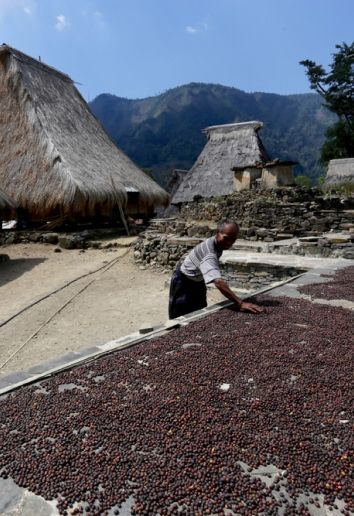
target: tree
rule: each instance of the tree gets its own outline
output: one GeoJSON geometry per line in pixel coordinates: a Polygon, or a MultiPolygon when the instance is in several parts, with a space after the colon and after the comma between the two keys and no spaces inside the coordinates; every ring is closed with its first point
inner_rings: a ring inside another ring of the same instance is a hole
{"type": "Polygon", "coordinates": [[[324,98],[326,107],[331,111],[337,114],[339,118],[338,122],[328,129],[326,135],[327,138],[322,148],[321,155],[322,162],[327,162],[331,159],[353,157],[354,155],[354,41],[350,46],[345,43],[336,46],[337,52],[333,54],[333,60],[327,73],[322,65],[317,65],[314,61],[308,60],[299,61],[307,70],[306,74],[310,82],[311,88],[324,98]]]}

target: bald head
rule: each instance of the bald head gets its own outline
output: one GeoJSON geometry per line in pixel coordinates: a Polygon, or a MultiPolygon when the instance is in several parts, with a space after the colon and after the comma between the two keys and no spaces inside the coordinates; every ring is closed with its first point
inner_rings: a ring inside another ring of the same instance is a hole
{"type": "Polygon", "coordinates": [[[216,240],[218,247],[224,250],[229,249],[233,245],[237,238],[239,234],[239,227],[237,223],[228,219],[224,219],[218,223],[217,227],[216,236],[216,240]]]}

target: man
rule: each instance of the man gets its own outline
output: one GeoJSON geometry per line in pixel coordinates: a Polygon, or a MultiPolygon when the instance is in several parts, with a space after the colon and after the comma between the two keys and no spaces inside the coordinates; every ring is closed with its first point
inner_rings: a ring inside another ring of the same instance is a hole
{"type": "Polygon", "coordinates": [[[251,303],[245,302],[238,298],[230,288],[225,280],[221,278],[219,259],[223,251],[229,249],[237,239],[239,232],[239,226],[234,222],[225,218],[217,226],[216,234],[196,246],[176,269],[171,279],[169,305],[169,317],[172,319],[203,308],[207,306],[207,295],[206,284],[213,283],[226,298],[234,302],[240,311],[255,313],[259,313],[263,311],[261,307],[251,303]]]}

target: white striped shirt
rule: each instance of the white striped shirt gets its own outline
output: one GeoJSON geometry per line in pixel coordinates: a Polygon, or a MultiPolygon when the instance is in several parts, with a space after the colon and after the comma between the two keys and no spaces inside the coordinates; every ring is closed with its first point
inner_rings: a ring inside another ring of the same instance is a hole
{"type": "Polygon", "coordinates": [[[219,263],[219,259],[223,251],[216,248],[216,237],[212,236],[199,244],[190,252],[184,260],[181,266],[181,272],[194,281],[200,281],[204,280],[206,284],[211,282],[218,278],[221,278],[221,275],[219,263]]]}

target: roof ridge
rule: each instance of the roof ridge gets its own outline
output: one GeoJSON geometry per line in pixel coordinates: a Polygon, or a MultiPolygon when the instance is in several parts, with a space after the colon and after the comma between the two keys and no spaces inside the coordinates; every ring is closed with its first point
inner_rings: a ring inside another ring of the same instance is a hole
{"type": "Polygon", "coordinates": [[[0,45],[0,55],[8,53],[13,56],[17,60],[36,67],[45,72],[54,74],[67,82],[74,83],[74,81],[66,74],[51,66],[20,51],[4,43],[4,44],[0,45]]]}

